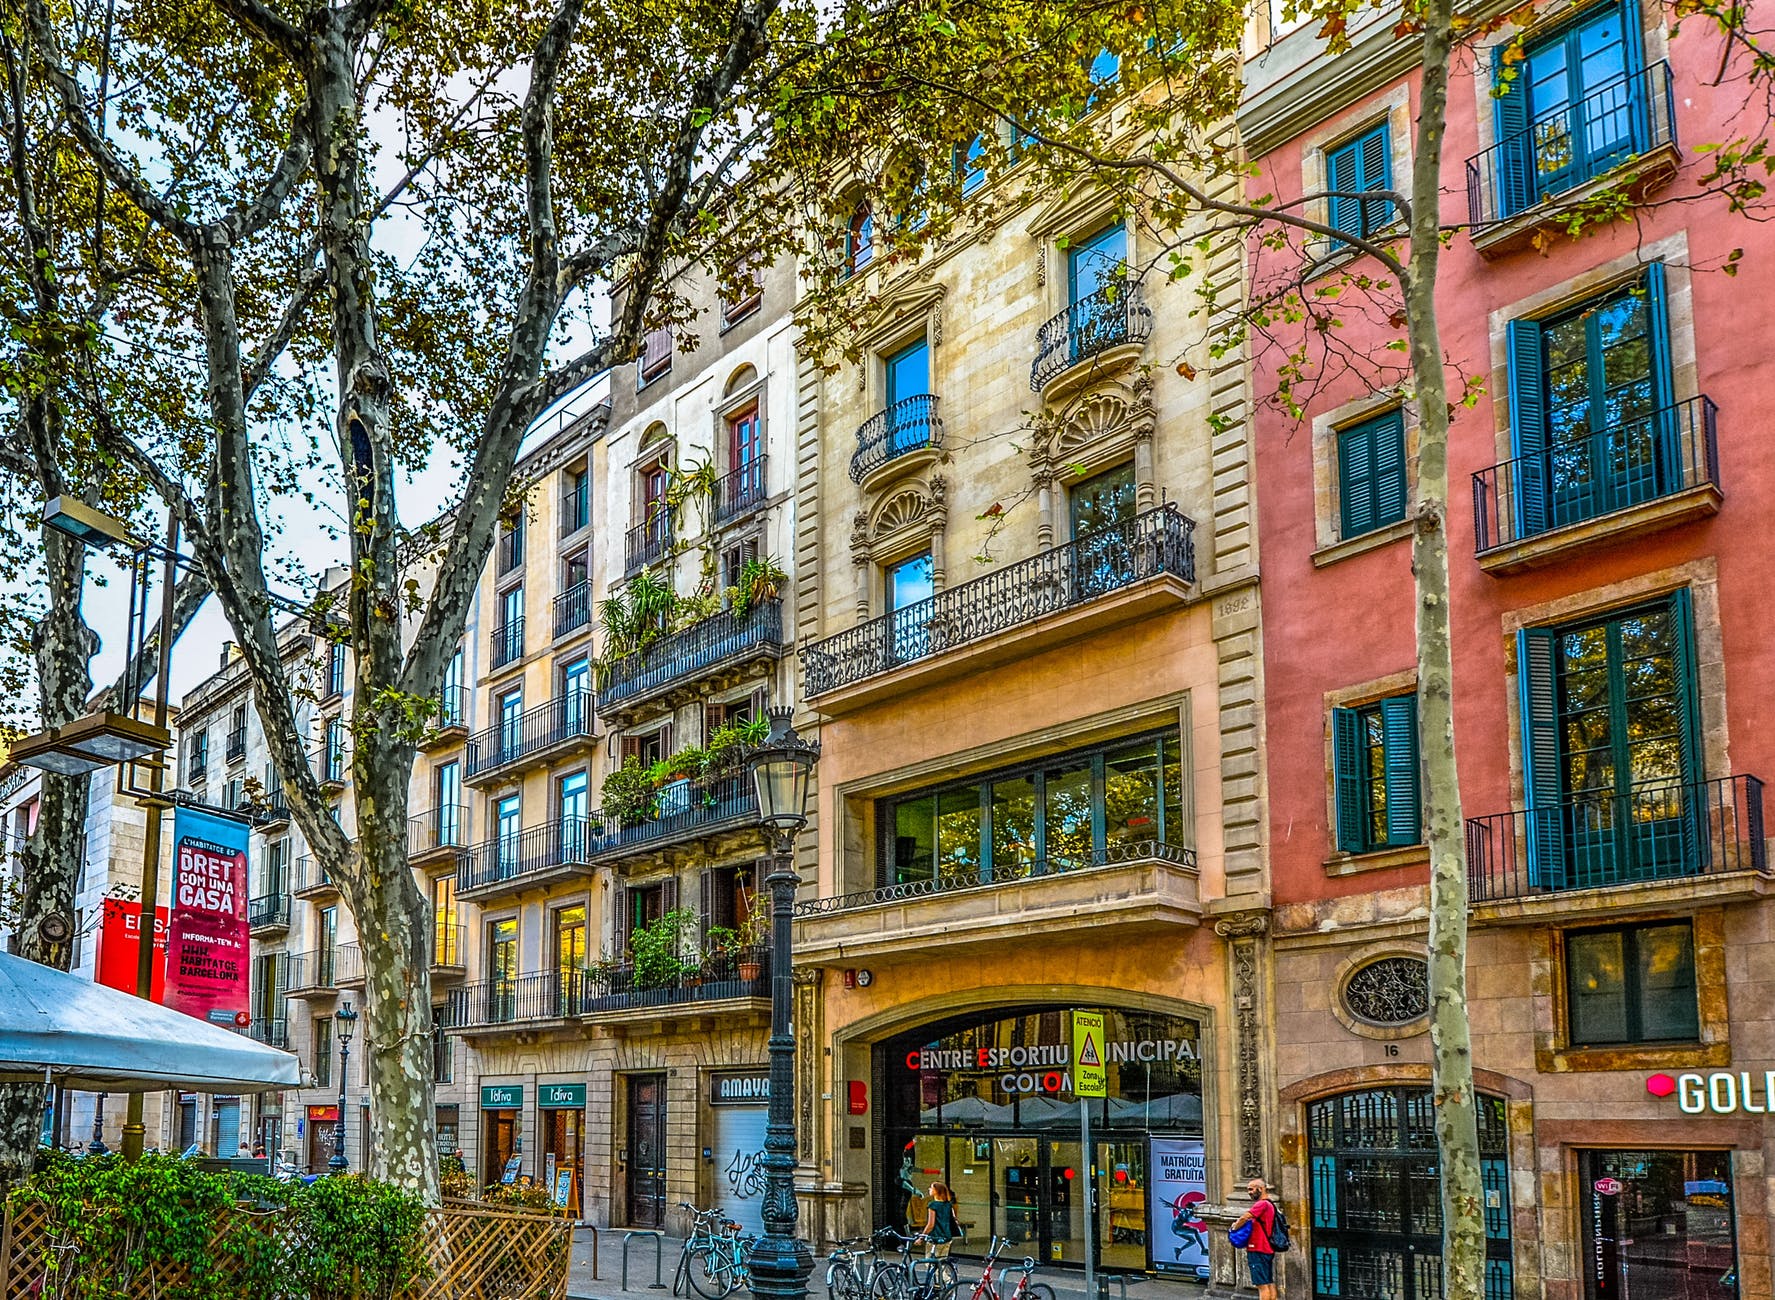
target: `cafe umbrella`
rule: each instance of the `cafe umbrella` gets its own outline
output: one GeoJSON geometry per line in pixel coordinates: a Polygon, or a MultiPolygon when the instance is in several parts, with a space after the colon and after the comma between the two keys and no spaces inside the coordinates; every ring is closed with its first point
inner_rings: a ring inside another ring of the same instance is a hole
{"type": "Polygon", "coordinates": [[[0,1082],[41,1081],[84,1091],[141,1092],[174,1089],[221,1094],[235,1094],[299,1087],[302,1080],[298,1057],[256,1042],[243,1035],[94,982],[16,956],[0,953],[0,1082]]]}

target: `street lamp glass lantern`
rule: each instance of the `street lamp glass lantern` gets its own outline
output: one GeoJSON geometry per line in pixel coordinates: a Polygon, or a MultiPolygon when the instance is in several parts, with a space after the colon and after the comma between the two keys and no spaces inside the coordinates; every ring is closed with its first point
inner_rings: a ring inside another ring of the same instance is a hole
{"type": "Polygon", "coordinates": [[[351,1040],[358,1017],[358,1013],[354,1010],[350,1001],[346,999],[336,1013],[337,1033],[342,1045],[348,1044],[351,1040]]]}
{"type": "Polygon", "coordinates": [[[42,520],[45,525],[87,544],[105,548],[116,546],[132,547],[136,544],[123,521],[74,497],[64,495],[53,498],[44,504],[42,520]]]}
{"type": "Polygon", "coordinates": [[[808,742],[797,736],[790,722],[791,709],[770,709],[771,735],[753,750],[749,758],[762,822],[778,830],[794,832],[805,826],[812,787],[812,778],[819,751],[819,744],[808,742]]]}

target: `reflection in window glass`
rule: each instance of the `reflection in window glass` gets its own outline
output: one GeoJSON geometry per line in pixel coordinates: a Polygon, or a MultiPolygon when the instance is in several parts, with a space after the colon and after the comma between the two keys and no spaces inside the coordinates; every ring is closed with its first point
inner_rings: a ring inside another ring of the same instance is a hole
{"type": "Polygon", "coordinates": [[[1160,838],[1159,742],[1154,739],[1107,757],[1104,807],[1107,841],[1110,846],[1160,838]]]}
{"type": "Polygon", "coordinates": [[[937,799],[937,872],[939,876],[978,876],[981,865],[980,799],[975,788],[946,791],[937,799]]]}
{"type": "Polygon", "coordinates": [[[1686,1300],[1694,1296],[1738,1296],[1730,1152],[1725,1151],[1629,1150],[1596,1150],[1579,1152],[1580,1182],[1591,1193],[1581,1198],[1586,1242],[1593,1244],[1589,1266],[1584,1270],[1587,1300],[1632,1296],[1632,1300],[1686,1300]]]}
{"type": "Polygon", "coordinates": [[[991,790],[992,856],[995,877],[1026,876],[1034,865],[1036,854],[1036,787],[1032,777],[1021,777],[995,782],[991,790]]]}
{"type": "Polygon", "coordinates": [[[1091,764],[1085,762],[1048,770],[1045,775],[1046,858],[1057,867],[1070,867],[1089,863],[1092,853],[1092,817],[1091,764]]]}
{"type": "Polygon", "coordinates": [[[1191,828],[1187,817],[1183,789],[1184,772],[1181,760],[1182,750],[1180,739],[1173,737],[1166,737],[1161,740],[1163,759],[1164,822],[1162,839],[1164,843],[1177,848],[1189,847],[1191,842],[1191,828]]]}
{"type": "Polygon", "coordinates": [[[898,884],[913,880],[929,879],[932,875],[936,840],[934,821],[935,807],[934,796],[896,804],[893,852],[894,877],[890,883],[898,884]]]}

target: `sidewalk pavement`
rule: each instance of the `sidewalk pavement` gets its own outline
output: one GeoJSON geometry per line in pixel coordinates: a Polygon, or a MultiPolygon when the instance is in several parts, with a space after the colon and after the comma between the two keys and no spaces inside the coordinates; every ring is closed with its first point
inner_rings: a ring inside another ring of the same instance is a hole
{"type": "MultiPolygon", "coordinates": [[[[569,1300],[667,1300],[683,1239],[667,1237],[660,1240],[660,1289],[654,1290],[654,1253],[652,1236],[636,1234],[629,1243],[628,1288],[622,1286],[623,1229],[600,1230],[597,1235],[598,1255],[597,1277],[592,1274],[592,1231],[581,1229],[575,1236],[568,1290],[569,1300]]],[[[1169,1277],[1148,1277],[1128,1284],[1125,1300],[1200,1300],[1204,1288],[1201,1282],[1169,1277]]],[[[1058,1300],[1086,1300],[1083,1274],[1079,1269],[1047,1267],[1038,1270],[1034,1278],[1053,1287],[1058,1300]]],[[[825,1257],[817,1255],[809,1286],[812,1300],[826,1300],[824,1283],[825,1257]]],[[[977,1262],[959,1256],[956,1261],[960,1277],[969,1284],[980,1276],[977,1262]]],[[[1122,1289],[1114,1279],[1120,1271],[1112,1271],[1108,1281],[1107,1300],[1124,1300],[1122,1289]]],[[[1014,1278],[1002,1290],[1008,1298],[1014,1278]]],[[[749,1296],[736,1295],[732,1300],[749,1300],[749,1296]]]]}

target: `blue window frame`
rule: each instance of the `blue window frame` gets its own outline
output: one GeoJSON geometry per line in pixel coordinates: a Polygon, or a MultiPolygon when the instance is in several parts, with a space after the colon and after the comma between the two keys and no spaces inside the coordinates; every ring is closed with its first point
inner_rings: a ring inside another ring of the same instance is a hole
{"type": "Polygon", "coordinates": [[[1385,199],[1365,200],[1351,196],[1362,192],[1392,189],[1389,127],[1383,123],[1326,153],[1327,190],[1333,194],[1328,201],[1328,223],[1339,230],[1364,238],[1386,227],[1394,218],[1392,204],[1385,199]]]}
{"type": "Polygon", "coordinates": [[[985,135],[976,135],[967,143],[956,147],[954,167],[961,180],[962,192],[964,196],[972,194],[984,184],[986,177],[984,157],[985,153],[985,135]]]}
{"type": "Polygon", "coordinates": [[[1494,51],[1494,75],[1500,83],[1494,111],[1501,158],[1498,178],[1500,215],[1508,216],[1604,172],[1649,146],[1651,133],[1637,5],[1607,4],[1591,9],[1557,31],[1526,44],[1508,80],[1496,74],[1503,71],[1505,45],[1494,51]]]}
{"type": "Polygon", "coordinates": [[[329,696],[337,696],[343,693],[345,684],[347,647],[342,643],[333,643],[330,647],[329,656],[327,692],[329,696]]]}
{"type": "Polygon", "coordinates": [[[1361,853],[1421,843],[1419,755],[1416,699],[1414,694],[1383,699],[1356,708],[1340,708],[1332,710],[1334,783],[1336,792],[1336,843],[1340,852],[1361,853]]]}
{"type": "Polygon", "coordinates": [[[1512,484],[1518,537],[1528,537],[1667,495],[1686,482],[1673,389],[1664,265],[1652,263],[1634,282],[1546,320],[1514,320],[1506,326],[1513,447],[1512,484]]]}
{"type": "Polygon", "coordinates": [[[1340,537],[1348,539],[1405,519],[1407,494],[1405,442],[1402,411],[1395,409],[1337,431],[1338,480],[1340,511],[1340,537]]]}

